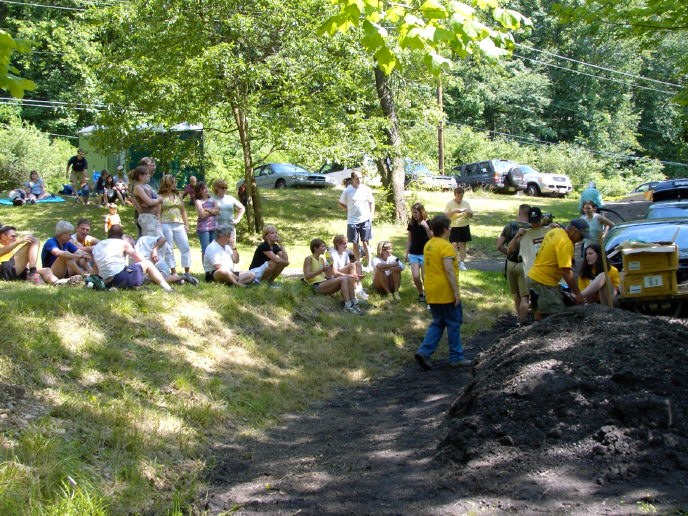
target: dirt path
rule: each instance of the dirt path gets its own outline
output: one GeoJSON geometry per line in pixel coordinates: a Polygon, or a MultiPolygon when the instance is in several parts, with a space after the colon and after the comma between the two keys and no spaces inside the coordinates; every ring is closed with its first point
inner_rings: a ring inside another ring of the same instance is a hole
{"type": "MultiPolygon", "coordinates": [[[[205,509],[214,514],[234,509],[239,514],[269,513],[274,514],[345,514],[455,513],[455,504],[462,496],[461,488],[442,478],[442,471],[433,460],[439,443],[446,433],[446,413],[457,392],[472,379],[470,369],[452,368],[445,362],[437,361],[433,370],[427,374],[410,361],[398,375],[355,389],[342,390],[330,399],[314,406],[306,412],[285,417],[283,424],[270,430],[264,439],[243,441],[222,446],[216,450],[217,466],[212,474],[213,488],[205,509]]],[[[491,343],[497,330],[491,330],[476,337],[466,348],[467,357],[473,357],[491,343]]],[[[513,326],[512,318],[504,318],[503,323],[513,326]]]]}

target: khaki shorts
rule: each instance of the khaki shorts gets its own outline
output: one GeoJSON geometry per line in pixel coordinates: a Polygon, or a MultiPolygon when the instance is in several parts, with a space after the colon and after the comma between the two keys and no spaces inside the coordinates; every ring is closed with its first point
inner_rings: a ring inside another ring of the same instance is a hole
{"type": "Polygon", "coordinates": [[[566,307],[563,302],[562,295],[562,291],[560,285],[552,286],[543,285],[529,277],[527,280],[528,286],[538,296],[537,301],[537,312],[547,314],[552,314],[564,311],[566,307]]]}
{"type": "Polygon", "coordinates": [[[518,294],[520,298],[528,296],[528,288],[526,283],[526,279],[523,262],[514,262],[507,259],[506,274],[507,280],[511,294],[518,294]]]}
{"type": "Polygon", "coordinates": [[[81,186],[82,182],[86,177],[87,172],[83,171],[79,172],[75,171],[72,170],[70,174],[70,181],[71,183],[76,185],[76,189],[79,190],[81,186]]]}

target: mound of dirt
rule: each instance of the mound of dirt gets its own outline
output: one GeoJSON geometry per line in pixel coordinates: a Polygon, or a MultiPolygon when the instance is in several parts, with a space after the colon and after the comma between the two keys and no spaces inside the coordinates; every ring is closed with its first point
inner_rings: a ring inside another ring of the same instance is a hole
{"type": "MultiPolygon", "coordinates": [[[[476,361],[473,378],[461,391],[449,408],[449,432],[440,445],[438,457],[450,464],[447,477],[474,496],[481,494],[492,499],[522,500],[516,506],[563,511],[594,507],[590,500],[634,500],[655,509],[685,507],[688,501],[688,322],[641,315],[595,305],[576,307],[533,326],[509,332],[494,342],[476,361]]],[[[627,507],[631,513],[639,507],[627,507]]]]}

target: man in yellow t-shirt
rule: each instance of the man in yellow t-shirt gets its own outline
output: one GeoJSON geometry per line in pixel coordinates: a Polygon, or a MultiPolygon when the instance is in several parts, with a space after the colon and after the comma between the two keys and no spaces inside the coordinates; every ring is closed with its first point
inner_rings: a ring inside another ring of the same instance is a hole
{"type": "Polygon", "coordinates": [[[579,242],[588,236],[588,223],[582,219],[573,219],[565,229],[559,228],[552,229],[546,234],[533,264],[528,274],[528,286],[537,296],[537,308],[535,312],[535,320],[540,320],[546,315],[563,311],[565,307],[562,299],[561,289],[559,283],[563,279],[575,295],[577,303],[583,303],[584,301],[574,277],[572,267],[574,252],[574,244],[579,242]]]}
{"type": "Polygon", "coordinates": [[[448,202],[445,208],[445,215],[451,219],[451,228],[449,240],[456,248],[459,254],[459,269],[463,271],[467,270],[465,263],[466,251],[467,242],[472,240],[470,229],[470,220],[473,216],[473,213],[468,202],[463,199],[464,195],[464,190],[461,186],[454,189],[454,199],[448,202]]]}
{"type": "Polygon", "coordinates": [[[39,240],[32,236],[19,237],[15,227],[7,225],[8,226],[0,226],[0,280],[9,281],[25,280],[39,285],[45,282],[54,284],[57,280],[49,268],[38,269],[36,265],[40,246],[39,240]]]}
{"type": "Polygon", "coordinates": [[[426,244],[424,248],[425,276],[425,285],[426,299],[432,314],[432,322],[428,328],[424,339],[414,356],[420,366],[424,371],[432,368],[430,357],[437,347],[446,326],[448,336],[450,366],[469,366],[472,362],[464,358],[464,354],[460,334],[463,315],[459,287],[459,273],[455,248],[449,241],[451,219],[445,215],[438,215],[429,222],[434,236],[426,244]]]}

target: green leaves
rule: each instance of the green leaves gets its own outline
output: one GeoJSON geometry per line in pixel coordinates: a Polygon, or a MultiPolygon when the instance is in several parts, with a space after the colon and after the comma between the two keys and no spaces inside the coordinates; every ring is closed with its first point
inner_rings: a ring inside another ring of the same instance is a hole
{"type": "Polygon", "coordinates": [[[7,91],[15,98],[23,98],[24,92],[33,90],[37,87],[34,82],[30,80],[22,78],[17,75],[19,72],[15,67],[11,65],[11,57],[14,51],[26,53],[30,51],[31,45],[29,41],[20,39],[15,39],[8,33],[0,28],[0,89],[7,91]]]}
{"type": "Polygon", "coordinates": [[[495,59],[507,54],[510,48],[512,39],[508,33],[530,23],[526,17],[515,11],[498,7],[497,0],[473,0],[473,5],[454,0],[425,0],[421,3],[389,4],[372,0],[333,0],[340,10],[321,24],[319,33],[333,36],[338,32],[344,32],[359,26],[363,29],[361,41],[365,49],[374,56],[381,68],[388,74],[401,65],[401,58],[404,50],[409,50],[420,58],[428,71],[435,75],[439,74],[441,69],[452,66],[451,56],[465,57],[475,53],[490,59],[495,59]],[[492,16],[494,27],[487,26],[482,20],[487,15],[492,16]]]}

